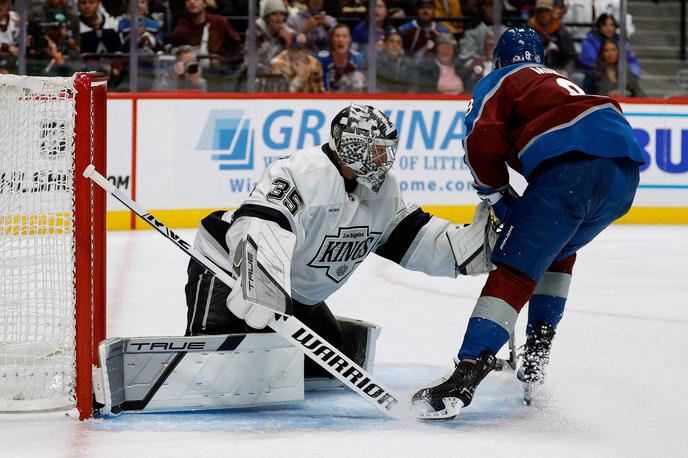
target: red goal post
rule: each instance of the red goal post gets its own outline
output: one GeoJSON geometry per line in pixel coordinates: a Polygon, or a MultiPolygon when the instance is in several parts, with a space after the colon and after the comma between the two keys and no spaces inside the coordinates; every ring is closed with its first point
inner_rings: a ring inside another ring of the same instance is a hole
{"type": "Polygon", "coordinates": [[[99,172],[106,175],[106,76],[96,73],[79,73],[69,78],[49,78],[7,75],[0,76],[0,412],[16,412],[77,409],[80,419],[91,417],[93,406],[92,369],[98,364],[97,345],[105,336],[105,241],[106,197],[104,192],[81,175],[87,165],[93,163],[99,172]]]}

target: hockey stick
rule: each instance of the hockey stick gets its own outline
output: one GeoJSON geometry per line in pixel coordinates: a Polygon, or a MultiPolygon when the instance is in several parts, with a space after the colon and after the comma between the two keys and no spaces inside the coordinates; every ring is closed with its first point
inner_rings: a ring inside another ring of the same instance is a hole
{"type": "Polygon", "coordinates": [[[495,370],[500,371],[507,369],[516,370],[517,362],[517,353],[514,334],[513,332],[510,337],[508,342],[509,350],[509,358],[507,359],[497,358],[495,370]]]}
{"type": "MultiPolygon", "coordinates": [[[[268,324],[274,331],[298,348],[331,374],[387,416],[395,419],[409,416],[410,409],[401,397],[392,392],[370,374],[294,316],[275,312],[275,319],[268,324]]],[[[95,170],[94,165],[89,165],[82,174],[90,179],[145,221],[166,238],[172,242],[194,260],[205,267],[230,288],[235,285],[235,279],[198,251],[126,195],[120,191],[109,181],[95,170]]]]}

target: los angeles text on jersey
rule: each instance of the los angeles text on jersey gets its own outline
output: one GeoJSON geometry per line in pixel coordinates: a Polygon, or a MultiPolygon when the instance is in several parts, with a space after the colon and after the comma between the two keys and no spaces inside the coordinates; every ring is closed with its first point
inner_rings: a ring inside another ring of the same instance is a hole
{"type": "Polygon", "coordinates": [[[312,351],[313,357],[317,358],[331,367],[346,378],[351,383],[361,390],[368,396],[373,399],[385,409],[390,410],[392,406],[398,403],[397,399],[380,386],[374,383],[357,368],[338,354],[329,344],[318,339],[314,338],[312,334],[302,327],[301,327],[293,333],[291,337],[302,344],[306,348],[312,351]]]}
{"type": "Polygon", "coordinates": [[[315,257],[309,262],[309,266],[317,268],[327,268],[327,276],[337,283],[341,282],[344,278],[354,270],[355,264],[360,263],[370,252],[375,246],[381,234],[380,232],[369,232],[369,227],[365,226],[359,226],[361,227],[339,228],[337,235],[326,235],[315,257]]]}

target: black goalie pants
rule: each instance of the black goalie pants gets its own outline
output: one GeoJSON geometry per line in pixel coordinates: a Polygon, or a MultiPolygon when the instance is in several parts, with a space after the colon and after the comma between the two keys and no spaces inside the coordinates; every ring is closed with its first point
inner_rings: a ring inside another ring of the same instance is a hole
{"type": "MultiPolygon", "coordinates": [[[[191,260],[187,269],[188,279],[185,289],[187,308],[187,319],[186,336],[240,333],[273,332],[269,327],[259,330],[250,327],[241,319],[233,315],[227,307],[226,300],[231,290],[213,275],[195,261],[191,260]]],[[[347,353],[344,348],[344,339],[341,326],[324,301],[314,305],[307,305],[293,301],[293,315],[341,351],[347,353]]],[[[327,372],[309,358],[305,359],[305,377],[331,377],[327,372]]]]}

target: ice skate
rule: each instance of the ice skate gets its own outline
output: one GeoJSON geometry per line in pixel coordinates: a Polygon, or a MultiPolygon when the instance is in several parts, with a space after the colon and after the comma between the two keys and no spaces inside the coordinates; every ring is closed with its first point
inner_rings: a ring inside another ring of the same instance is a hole
{"type": "Polygon", "coordinates": [[[456,417],[462,407],[467,407],[471,402],[477,386],[488,373],[495,368],[496,358],[486,349],[481,353],[476,362],[461,361],[455,368],[453,372],[435,381],[429,386],[418,391],[412,398],[413,406],[416,417],[421,420],[439,420],[448,421],[456,417]]]}
{"type": "Polygon", "coordinates": [[[552,343],[555,333],[554,327],[547,323],[542,323],[534,326],[534,331],[532,335],[528,336],[521,358],[521,365],[517,372],[517,377],[524,385],[523,397],[525,404],[530,405],[532,398],[532,391],[534,386],[544,383],[552,343]]]}

